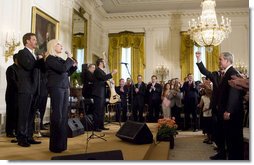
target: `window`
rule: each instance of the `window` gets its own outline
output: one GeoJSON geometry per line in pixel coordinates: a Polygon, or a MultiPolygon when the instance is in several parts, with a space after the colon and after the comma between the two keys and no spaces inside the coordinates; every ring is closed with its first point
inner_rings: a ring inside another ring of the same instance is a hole
{"type": "Polygon", "coordinates": [[[81,72],[82,70],[82,64],[84,64],[84,49],[77,49],[77,59],[78,63],[77,68],[77,72],[81,72]]]}
{"type": "Polygon", "coordinates": [[[194,74],[193,72],[194,76],[194,80],[196,81],[200,80],[201,82],[201,77],[205,76],[201,74],[196,64],[197,61],[195,53],[199,50],[201,53],[201,58],[202,62],[206,68],[206,56],[205,47],[200,47],[194,46],[194,53],[193,51],[194,55],[194,59],[193,57],[194,61],[194,66],[193,64],[194,68],[194,74]]]}
{"type": "Polygon", "coordinates": [[[126,63],[126,66],[125,64],[121,64],[121,78],[125,79],[125,80],[129,77],[131,76],[128,74],[131,73],[131,48],[122,48],[122,56],[121,61],[122,63],[126,63]],[[127,71],[129,70],[129,72],[127,71]],[[127,69],[128,67],[128,70],[127,69]]]}

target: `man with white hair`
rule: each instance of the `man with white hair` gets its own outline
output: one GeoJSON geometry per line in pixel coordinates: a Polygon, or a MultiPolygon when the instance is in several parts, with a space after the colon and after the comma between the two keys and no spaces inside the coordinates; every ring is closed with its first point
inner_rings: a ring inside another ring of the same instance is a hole
{"type": "Polygon", "coordinates": [[[243,93],[242,91],[232,87],[229,85],[228,81],[231,80],[233,75],[237,75],[240,73],[232,66],[233,62],[233,55],[229,52],[221,52],[219,59],[219,64],[222,69],[224,69],[224,74],[220,84],[219,83],[218,100],[218,120],[222,125],[220,126],[224,129],[226,146],[228,154],[228,160],[242,160],[244,155],[243,154],[243,93]]]}

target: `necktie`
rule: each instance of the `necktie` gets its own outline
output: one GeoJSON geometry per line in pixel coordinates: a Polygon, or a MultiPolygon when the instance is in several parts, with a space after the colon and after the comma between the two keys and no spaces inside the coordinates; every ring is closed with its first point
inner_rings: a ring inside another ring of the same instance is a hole
{"type": "Polygon", "coordinates": [[[221,73],[221,77],[223,78],[225,73],[223,70],[221,73]]]}

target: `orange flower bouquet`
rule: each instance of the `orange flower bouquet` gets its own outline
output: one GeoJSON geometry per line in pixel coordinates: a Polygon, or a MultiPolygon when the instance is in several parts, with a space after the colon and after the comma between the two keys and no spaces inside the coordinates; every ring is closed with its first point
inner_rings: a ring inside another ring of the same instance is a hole
{"type": "Polygon", "coordinates": [[[157,138],[157,141],[170,141],[170,137],[171,138],[177,134],[177,125],[175,121],[176,120],[174,120],[170,118],[162,118],[164,119],[159,119],[158,122],[158,130],[156,138],[157,138]]]}

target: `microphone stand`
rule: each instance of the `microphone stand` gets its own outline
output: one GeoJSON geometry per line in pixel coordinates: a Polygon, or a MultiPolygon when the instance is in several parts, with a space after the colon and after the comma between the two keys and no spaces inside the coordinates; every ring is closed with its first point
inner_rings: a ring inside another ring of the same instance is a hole
{"type": "MultiPolygon", "coordinates": [[[[131,103],[130,110],[128,105],[129,103],[129,92],[128,90],[127,99],[127,109],[128,113],[126,114],[130,113],[128,114],[132,113],[133,105],[133,87],[132,89],[133,85],[133,81],[132,76],[127,65],[129,65],[127,63],[123,63],[125,66],[129,75],[131,80],[131,84],[129,88],[130,91],[131,89],[130,93],[131,91],[130,96],[131,94],[131,103]]],[[[128,115],[128,121],[130,119],[130,115],[128,115]]]]}

